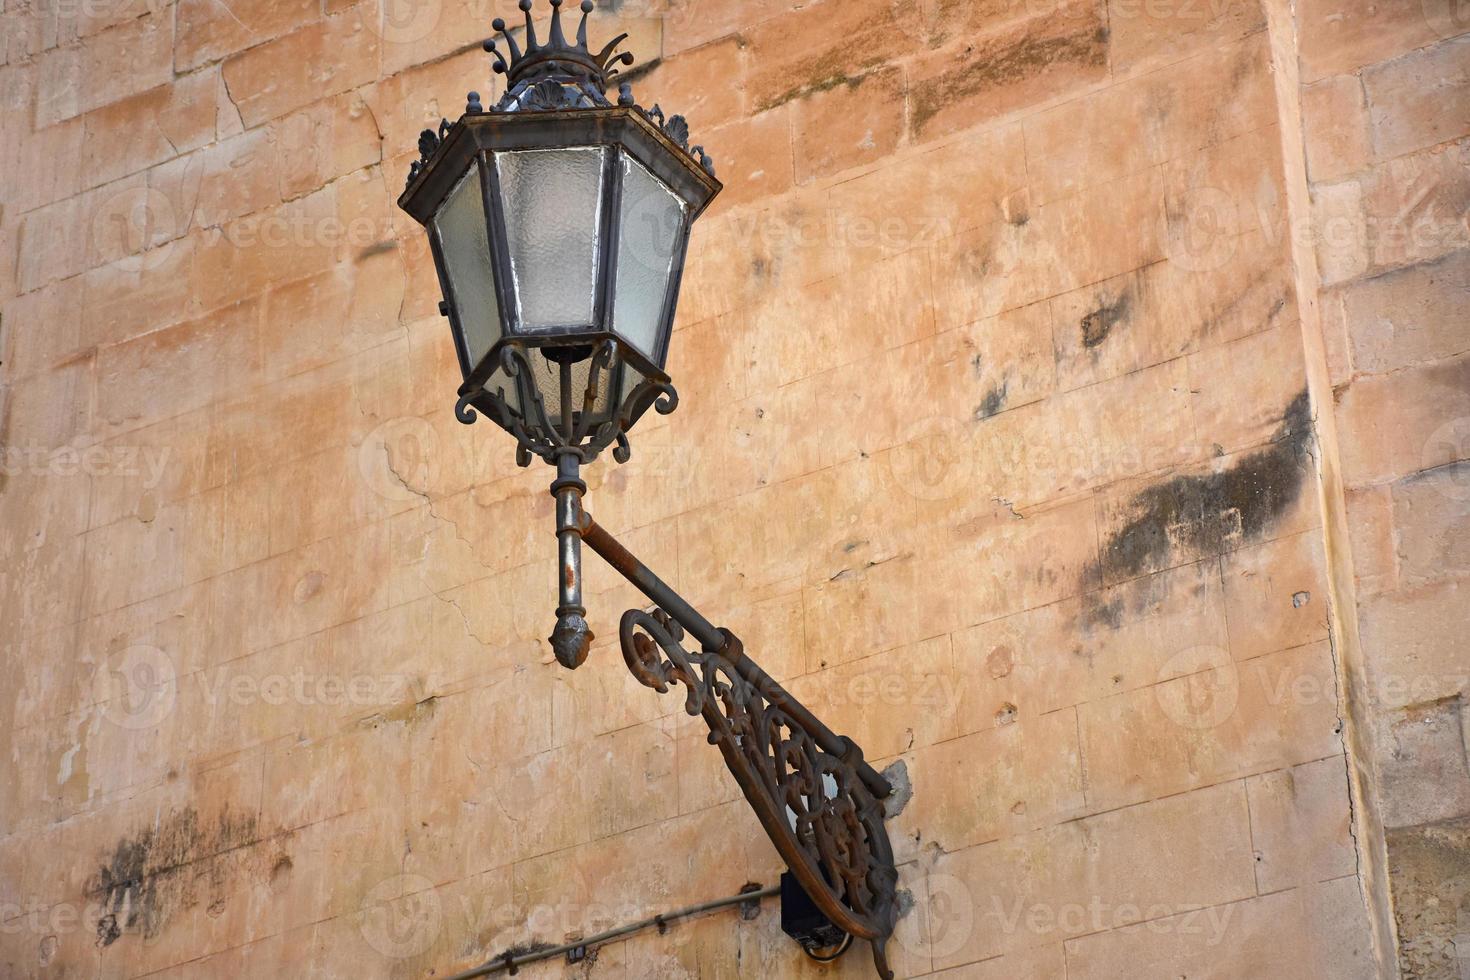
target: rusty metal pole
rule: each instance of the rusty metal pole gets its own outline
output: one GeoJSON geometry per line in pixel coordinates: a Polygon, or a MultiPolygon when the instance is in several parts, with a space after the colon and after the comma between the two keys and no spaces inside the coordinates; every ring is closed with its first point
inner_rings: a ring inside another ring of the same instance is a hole
{"type": "Polygon", "coordinates": [[[580,452],[566,451],[557,456],[557,478],[549,490],[556,501],[556,515],[558,544],[559,600],[557,625],[549,639],[557,660],[568,669],[575,669],[585,662],[594,636],[585,618],[586,609],[583,603],[581,553],[582,531],[582,498],[586,491],[586,484],[579,478],[580,452]]]}

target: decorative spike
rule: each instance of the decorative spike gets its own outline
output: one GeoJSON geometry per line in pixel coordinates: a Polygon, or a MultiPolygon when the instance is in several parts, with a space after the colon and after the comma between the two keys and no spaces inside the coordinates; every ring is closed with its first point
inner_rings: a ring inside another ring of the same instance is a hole
{"type": "Polygon", "coordinates": [[[483,107],[480,100],[480,96],[478,92],[470,91],[467,97],[466,114],[479,114],[483,112],[483,107]]]}
{"type": "MultiPolygon", "coordinates": [[[[636,58],[630,53],[626,52],[612,59],[611,65],[616,65],[620,63],[626,65],[632,65],[636,58]]],[[[614,67],[609,67],[606,71],[606,77],[611,78],[621,73],[614,67]]]]}
{"type": "Polygon", "coordinates": [[[509,66],[506,60],[497,47],[493,39],[487,39],[482,46],[486,52],[493,54],[496,60],[493,65],[493,71],[497,74],[505,74],[509,66]]]}
{"type": "Polygon", "coordinates": [[[510,56],[507,70],[522,58],[522,52],[517,42],[508,29],[503,19],[497,18],[492,23],[492,27],[501,33],[506,43],[510,56]]]}
{"type": "Polygon", "coordinates": [[[526,51],[531,52],[538,47],[532,12],[533,0],[520,0],[519,7],[525,14],[526,44],[526,51]]]}
{"type": "Polygon", "coordinates": [[[555,48],[564,48],[568,47],[561,20],[561,7],[564,0],[550,0],[552,8],[549,45],[555,48]]]}
{"type": "Polygon", "coordinates": [[[611,63],[614,50],[629,36],[626,32],[617,36],[604,47],[601,52],[594,56],[594,61],[601,66],[606,66],[611,63]]]}
{"type": "Polygon", "coordinates": [[[619,87],[619,98],[618,102],[619,106],[633,106],[636,104],[632,88],[632,84],[628,82],[622,82],[619,87]]]}
{"type": "Polygon", "coordinates": [[[587,30],[589,17],[595,6],[592,0],[582,0],[580,7],[582,15],[577,34],[577,45],[584,50],[588,49],[587,30]]]}

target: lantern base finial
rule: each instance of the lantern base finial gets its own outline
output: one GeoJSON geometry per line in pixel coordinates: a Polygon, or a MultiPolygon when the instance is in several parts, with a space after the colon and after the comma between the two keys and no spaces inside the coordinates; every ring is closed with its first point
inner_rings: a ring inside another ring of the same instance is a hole
{"type": "Polygon", "coordinates": [[[558,614],[558,622],[549,639],[558,662],[568,669],[576,669],[586,661],[594,635],[582,614],[578,612],[563,612],[558,614]]]}

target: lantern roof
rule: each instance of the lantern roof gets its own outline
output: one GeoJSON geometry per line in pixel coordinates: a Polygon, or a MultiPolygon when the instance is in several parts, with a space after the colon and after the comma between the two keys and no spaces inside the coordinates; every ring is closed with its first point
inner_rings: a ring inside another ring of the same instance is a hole
{"type": "Polygon", "coordinates": [[[576,110],[631,109],[696,168],[704,170],[717,190],[714,162],[701,145],[691,145],[689,126],[683,115],[667,116],[657,103],[648,109],[637,104],[629,81],[620,83],[616,106],[605,95],[608,84],[618,73],[617,66],[633,64],[633,54],[615,51],[628,34],[620,34],[594,55],[587,42],[587,22],[594,5],[591,0],[583,0],[575,44],[566,40],[561,11],[563,0],[550,0],[553,11],[547,41],[540,41],[532,18],[533,0],[520,0],[519,7],[525,13],[524,46],[515,39],[502,18],[496,18],[491,26],[502,34],[509,59],[492,38],[482,44],[495,57],[494,72],[507,75],[507,89],[500,100],[488,108],[483,105],[479,92],[469,91],[464,115],[455,124],[442,118],[437,129],[423,129],[419,141],[420,159],[410,165],[404,198],[419,176],[427,170],[454,133],[477,116],[506,118],[512,114],[535,114],[576,110]]]}
{"type": "Polygon", "coordinates": [[[501,33],[510,56],[508,62],[493,39],[484,42],[484,48],[495,56],[494,72],[507,75],[508,87],[513,89],[523,81],[564,76],[583,77],[605,93],[608,82],[618,73],[616,65],[631,65],[635,57],[630,53],[616,53],[616,49],[628,35],[620,34],[595,54],[589,48],[587,37],[588,18],[594,7],[592,0],[583,0],[580,7],[582,13],[575,44],[569,43],[563,30],[561,6],[564,0],[550,0],[553,10],[547,43],[539,43],[532,15],[533,0],[521,0],[519,5],[525,16],[525,45],[523,49],[509,30],[504,20],[497,17],[492,23],[493,29],[501,33]]]}

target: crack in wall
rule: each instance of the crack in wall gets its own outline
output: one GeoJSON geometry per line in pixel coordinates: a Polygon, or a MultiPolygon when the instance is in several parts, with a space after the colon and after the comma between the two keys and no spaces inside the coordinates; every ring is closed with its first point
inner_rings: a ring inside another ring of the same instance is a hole
{"type": "MultiPolygon", "coordinates": [[[[427,512],[433,520],[448,527],[456,539],[467,547],[481,568],[492,573],[498,572],[478,557],[478,550],[463,532],[457,522],[435,511],[433,500],[428,492],[412,485],[406,477],[394,465],[391,452],[383,446],[386,469],[399,485],[408,492],[423,500],[427,512]]],[[[447,595],[447,590],[436,590],[431,588],[430,592],[439,600],[454,608],[459,615],[467,635],[483,646],[494,647],[495,643],[479,635],[474,629],[465,610],[457,600],[447,595]]]]}

